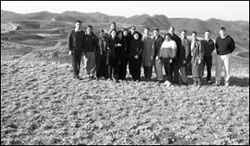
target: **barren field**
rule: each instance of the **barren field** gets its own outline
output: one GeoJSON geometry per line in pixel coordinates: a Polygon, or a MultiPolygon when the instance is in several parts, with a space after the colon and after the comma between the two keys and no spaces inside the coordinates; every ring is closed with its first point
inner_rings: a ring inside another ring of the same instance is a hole
{"type": "MultiPolygon", "coordinates": [[[[166,85],[153,82],[138,82],[126,81],[119,83],[115,83],[102,80],[98,81],[85,79],[81,80],[74,80],[72,77],[71,66],[68,64],[58,64],[53,62],[35,61],[28,61],[21,57],[13,60],[5,59],[1,59],[1,144],[249,144],[249,80],[248,76],[232,76],[232,86],[228,87],[215,87],[206,85],[199,89],[189,86],[173,86],[167,87],[166,85]]],[[[85,77],[85,70],[82,68],[80,76],[85,77]]]]}

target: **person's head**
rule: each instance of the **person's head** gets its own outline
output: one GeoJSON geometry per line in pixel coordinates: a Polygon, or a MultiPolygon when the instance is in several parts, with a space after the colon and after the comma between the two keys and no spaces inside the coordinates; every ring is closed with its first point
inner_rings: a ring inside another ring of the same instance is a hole
{"type": "Polygon", "coordinates": [[[105,33],[103,29],[102,28],[99,32],[99,37],[102,38],[105,36],[105,33]]]}
{"type": "Polygon", "coordinates": [[[220,36],[224,38],[226,35],[226,28],[225,27],[221,27],[220,32],[220,36]]]}
{"type": "Polygon", "coordinates": [[[194,42],[197,38],[197,33],[198,32],[194,31],[192,33],[192,39],[194,42]]]}
{"type": "Polygon", "coordinates": [[[117,33],[117,37],[120,39],[122,39],[123,35],[123,32],[119,30],[117,33]]]}
{"type": "Polygon", "coordinates": [[[161,34],[160,33],[158,28],[154,28],[153,34],[156,38],[157,37],[161,34]]]}
{"type": "Polygon", "coordinates": [[[139,39],[139,32],[135,31],[133,37],[134,35],[134,39],[137,40],[139,39]]]}
{"type": "Polygon", "coordinates": [[[167,34],[166,33],[164,37],[166,41],[170,41],[171,39],[171,35],[172,34],[168,33],[167,34]]]}
{"type": "Polygon", "coordinates": [[[111,37],[114,38],[118,35],[117,34],[116,30],[112,30],[111,33],[111,37]]]}
{"type": "Polygon", "coordinates": [[[205,30],[204,37],[207,41],[208,40],[210,39],[210,31],[208,29],[206,32],[205,30]]]}
{"type": "Polygon", "coordinates": [[[186,30],[182,30],[181,33],[181,39],[185,39],[186,38],[187,32],[186,30]]]}
{"type": "Polygon", "coordinates": [[[124,29],[123,31],[123,35],[126,36],[127,36],[129,32],[128,33],[128,29],[124,29]]]}
{"type": "Polygon", "coordinates": [[[173,35],[175,30],[176,29],[172,26],[170,26],[169,31],[170,34],[173,35]]]}
{"type": "Polygon", "coordinates": [[[131,26],[131,29],[130,30],[132,35],[136,30],[136,27],[135,26],[131,26]]]}
{"type": "Polygon", "coordinates": [[[78,19],[75,23],[75,27],[78,31],[79,30],[81,29],[82,22],[79,20],[78,19]]]}
{"type": "Polygon", "coordinates": [[[145,36],[149,36],[150,28],[146,27],[144,30],[144,34],[145,36]]]}
{"type": "Polygon", "coordinates": [[[110,29],[112,30],[116,30],[116,22],[112,22],[110,25],[110,29]]]}
{"type": "Polygon", "coordinates": [[[92,25],[88,25],[86,30],[87,34],[91,34],[93,29],[93,26],[92,25]]]}

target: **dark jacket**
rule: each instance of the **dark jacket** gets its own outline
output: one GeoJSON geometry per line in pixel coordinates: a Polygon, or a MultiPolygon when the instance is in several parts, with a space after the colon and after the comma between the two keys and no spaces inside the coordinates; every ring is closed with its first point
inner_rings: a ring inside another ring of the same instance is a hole
{"type": "Polygon", "coordinates": [[[216,51],[218,55],[225,55],[233,52],[235,48],[235,43],[233,39],[228,35],[227,37],[223,39],[219,36],[216,40],[216,51]]]}
{"type": "Polygon", "coordinates": [[[211,39],[207,40],[209,41],[205,40],[202,40],[201,43],[204,47],[204,57],[211,57],[212,55],[213,50],[214,52],[215,46],[214,41],[211,39]]]}
{"type": "Polygon", "coordinates": [[[184,61],[188,62],[189,57],[190,59],[191,53],[190,43],[189,41],[186,37],[185,39],[181,40],[181,44],[179,52],[179,59],[181,64],[183,64],[183,60],[184,61]]]}
{"type": "Polygon", "coordinates": [[[137,55],[140,57],[142,56],[143,43],[140,39],[136,40],[134,39],[130,42],[129,49],[129,56],[133,57],[137,55]]]}
{"type": "Polygon", "coordinates": [[[155,59],[157,55],[160,55],[158,54],[159,52],[159,51],[164,40],[164,38],[160,35],[156,38],[154,38],[155,42],[155,50],[154,59],[155,59]]]}
{"type": "Polygon", "coordinates": [[[127,47],[127,43],[125,37],[122,37],[122,39],[116,38],[116,42],[114,43],[118,44],[118,43],[122,45],[123,46],[121,46],[117,47],[119,46],[115,47],[115,51],[117,55],[124,55],[126,52],[127,47]]]}
{"type": "Polygon", "coordinates": [[[86,34],[85,45],[84,44],[85,48],[84,46],[84,52],[95,52],[98,47],[98,40],[95,34],[93,33],[92,33],[89,35],[86,34]]]}
{"type": "Polygon", "coordinates": [[[98,40],[98,49],[96,51],[97,54],[101,54],[102,52],[102,55],[106,55],[107,51],[107,42],[104,36],[104,38],[99,37],[98,40]]]}
{"type": "Polygon", "coordinates": [[[86,36],[85,37],[85,32],[81,30],[82,31],[76,32],[74,31],[76,30],[71,30],[68,35],[67,41],[68,45],[68,49],[71,51],[83,51],[84,49],[85,40],[86,36]]]}
{"type": "Polygon", "coordinates": [[[177,48],[176,57],[174,57],[178,60],[179,60],[180,54],[180,52],[181,40],[176,34],[172,34],[174,35],[171,35],[171,40],[172,38],[173,42],[174,40],[177,46],[177,48]]]}

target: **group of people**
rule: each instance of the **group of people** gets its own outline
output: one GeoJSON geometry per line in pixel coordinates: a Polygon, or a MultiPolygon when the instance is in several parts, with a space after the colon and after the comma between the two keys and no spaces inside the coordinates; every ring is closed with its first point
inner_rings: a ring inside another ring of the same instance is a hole
{"type": "Polygon", "coordinates": [[[220,85],[222,68],[224,65],[225,71],[225,85],[229,87],[230,69],[230,65],[229,61],[230,55],[235,49],[235,45],[234,41],[230,36],[226,34],[226,28],[221,27],[220,31],[220,35],[215,42],[210,38],[210,32],[206,31],[204,34],[204,39],[200,40],[197,39],[197,34],[194,30],[192,33],[191,42],[187,37],[187,31],[183,29],[180,33],[180,37],[175,34],[175,30],[172,25],[164,37],[160,35],[160,31],[157,27],[153,29],[153,36],[150,35],[150,28],[146,27],[144,30],[143,34],[137,31],[135,26],[132,26],[128,29],[118,30],[114,21],[110,25],[110,29],[107,33],[103,29],[99,30],[97,36],[93,32],[93,27],[90,25],[87,26],[86,33],[81,29],[82,22],[78,20],[75,24],[75,29],[70,31],[68,35],[68,46],[69,52],[72,57],[72,63],[74,78],[80,79],[79,76],[80,65],[82,56],[84,55],[86,59],[86,67],[88,78],[92,79],[96,78],[98,80],[103,77],[118,82],[126,79],[127,71],[127,66],[129,66],[129,71],[134,81],[139,81],[141,78],[141,67],[143,67],[145,80],[150,81],[152,77],[153,69],[156,75],[157,81],[162,82],[168,81],[173,84],[181,84],[188,85],[188,75],[192,75],[194,86],[201,86],[202,79],[205,65],[207,69],[207,82],[211,85],[212,52],[216,49],[217,56],[216,67],[216,80],[215,85],[220,85]],[[164,67],[166,79],[163,75],[163,68],[164,67]]]}

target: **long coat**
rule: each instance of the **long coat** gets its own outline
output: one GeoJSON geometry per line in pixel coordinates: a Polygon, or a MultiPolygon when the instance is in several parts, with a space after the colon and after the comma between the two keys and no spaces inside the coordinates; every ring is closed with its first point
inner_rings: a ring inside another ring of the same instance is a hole
{"type": "Polygon", "coordinates": [[[199,77],[199,78],[203,76],[203,71],[204,55],[204,48],[200,41],[198,40],[194,41],[196,42],[192,42],[191,49],[191,53],[192,57],[191,61],[192,65],[192,76],[196,78],[199,77]],[[199,62],[200,59],[200,64],[199,62]]]}
{"type": "Polygon", "coordinates": [[[154,50],[155,52],[154,46],[155,48],[154,44],[154,40],[152,38],[148,37],[144,37],[143,40],[143,45],[142,60],[142,65],[144,66],[151,67],[153,64],[154,50]]]}

